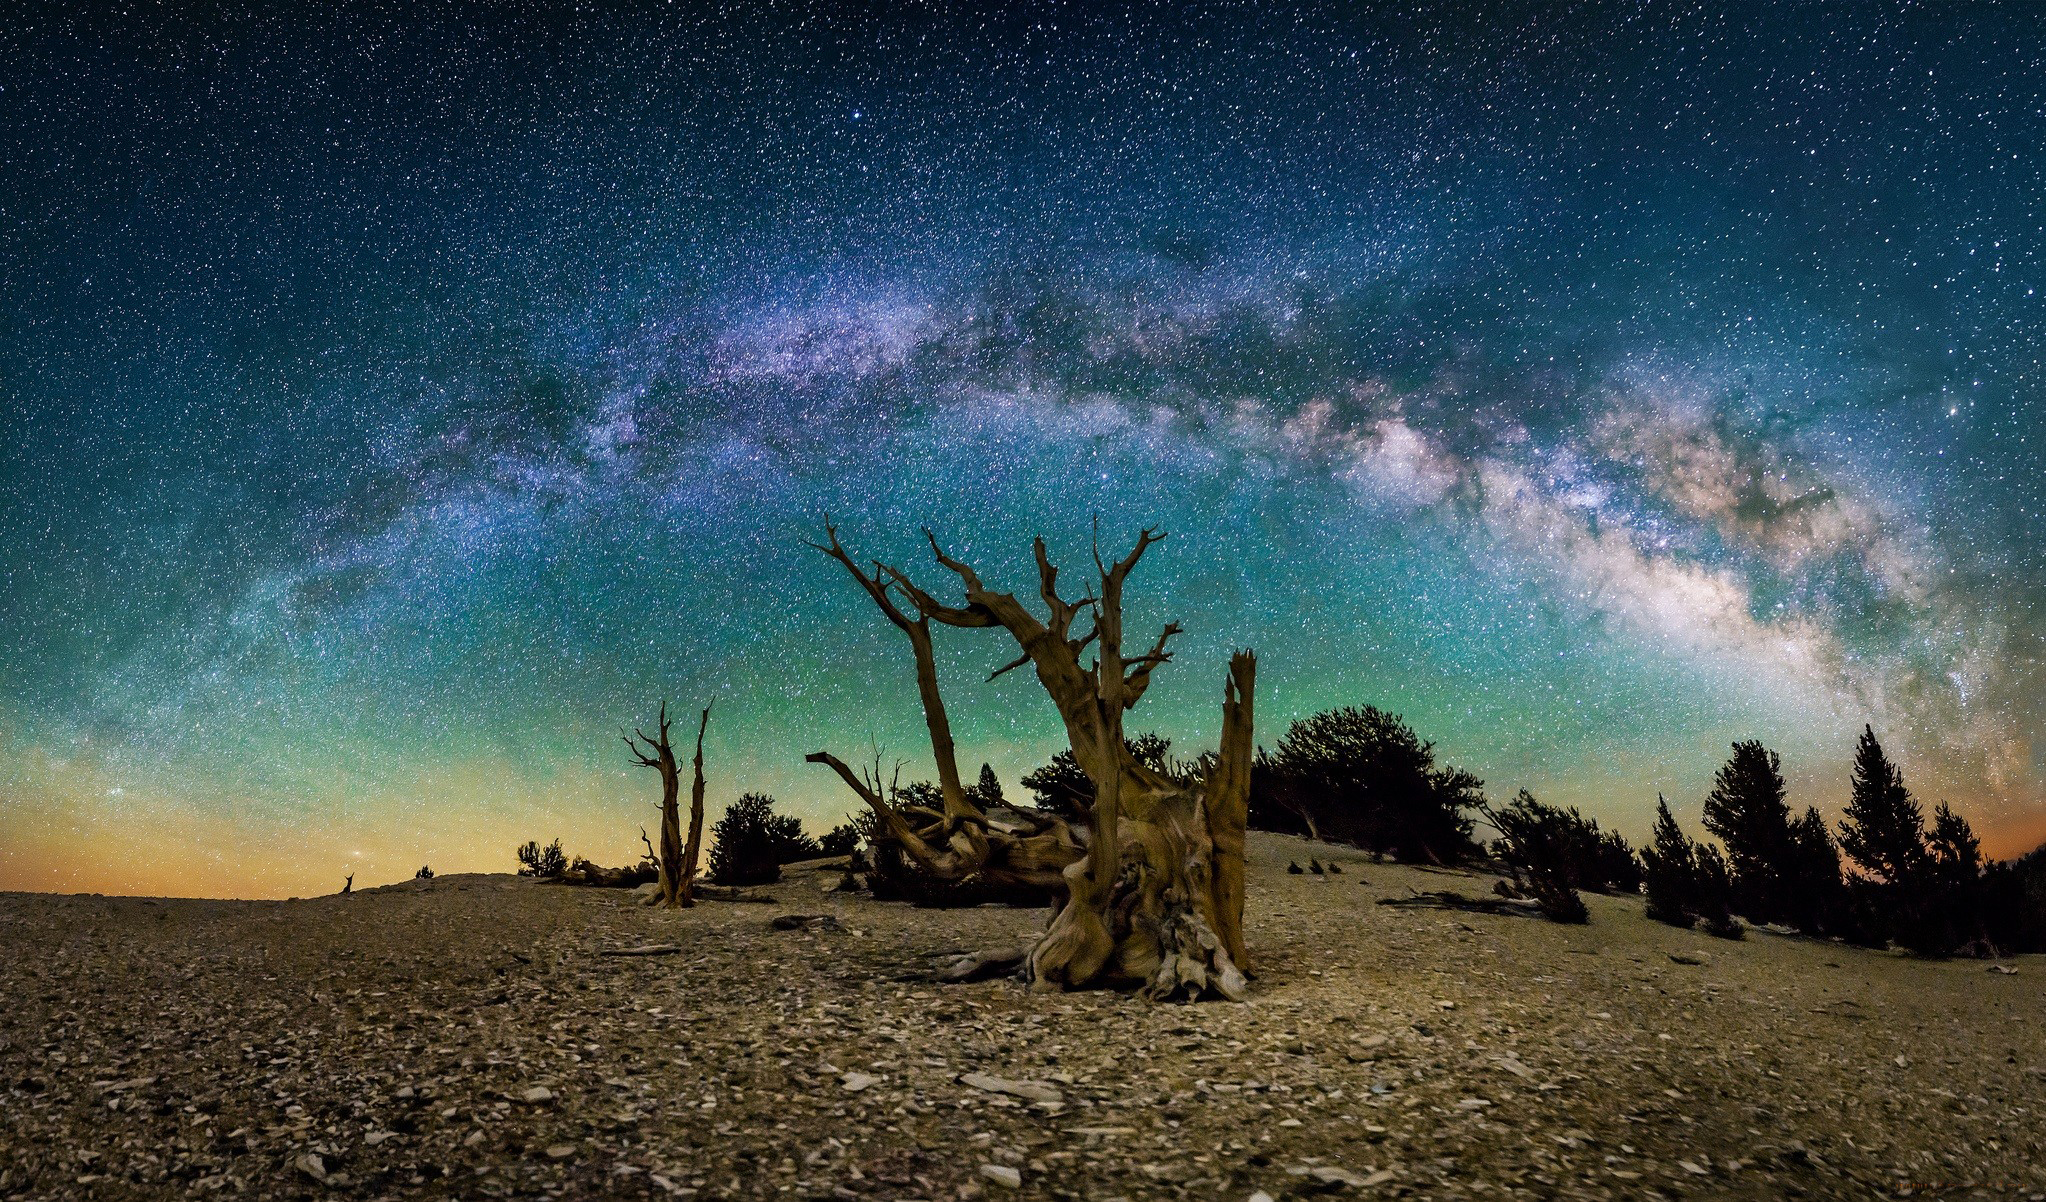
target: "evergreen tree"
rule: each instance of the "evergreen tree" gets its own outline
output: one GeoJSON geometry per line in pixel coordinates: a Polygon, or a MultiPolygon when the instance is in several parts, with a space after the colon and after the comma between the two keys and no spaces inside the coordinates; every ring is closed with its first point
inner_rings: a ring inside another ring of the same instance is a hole
{"type": "Polygon", "coordinates": [[[1577,833],[1557,809],[1538,802],[1523,788],[1504,811],[1496,811],[1481,802],[1478,810],[1501,835],[1497,851],[1511,868],[1517,885],[1537,902],[1544,916],[1561,923],[1586,923],[1590,918],[1574,881],[1577,833]]]}
{"type": "Polygon", "coordinates": [[[1853,769],[1851,797],[1841,827],[1839,847],[1879,883],[1903,890],[1917,887],[1930,860],[1924,839],[1922,811],[1903,783],[1901,772],[1888,760],[1871,727],[1866,727],[1859,741],[1853,769]]]}
{"type": "Polygon", "coordinates": [[[1979,842],[1967,820],[1942,803],[1936,809],[1928,841],[1930,859],[1930,896],[1925,899],[1928,915],[1911,946],[1922,954],[1944,955],[1986,939],[1986,914],[1984,910],[1983,862],[1979,842]]]}
{"type": "Polygon", "coordinates": [[[1732,912],[1733,886],[1730,864],[1717,847],[1703,843],[1694,843],[1693,852],[1696,871],[1692,908],[1702,922],[1707,933],[1721,938],[1738,939],[1743,938],[1743,929],[1732,912]]]}
{"type": "Polygon", "coordinates": [[[1348,843],[1404,861],[1443,864],[1459,862],[1477,852],[1470,812],[1483,807],[1482,781],[1463,770],[1437,763],[1433,744],[1419,738],[1400,716],[1367,705],[1328,711],[1294,722],[1264,764],[1266,773],[1253,772],[1252,813],[1262,816],[1276,810],[1309,815],[1320,838],[1348,843]],[[1291,803],[1277,805],[1256,795],[1260,788],[1280,790],[1291,803]]]}
{"type": "Polygon", "coordinates": [[[989,764],[982,763],[977,783],[966,790],[967,798],[984,812],[991,808],[1003,806],[1007,804],[998,778],[989,764]]]}
{"type": "Polygon", "coordinates": [[[1935,868],[1943,876],[1952,879],[1971,880],[1980,875],[1982,864],[1979,840],[1965,818],[1952,811],[1945,802],[1937,807],[1927,845],[1935,868]]]}
{"type": "Polygon", "coordinates": [[[1539,801],[1523,788],[1512,802],[1492,816],[1504,837],[1501,850],[1511,865],[1522,870],[1533,866],[1516,862],[1513,858],[1519,848],[1538,849],[1557,858],[1554,866],[1571,888],[1605,892],[1636,893],[1640,884],[1640,869],[1632,850],[1618,833],[1601,830],[1596,820],[1585,817],[1575,807],[1560,807],[1539,801]]]}
{"type": "Polygon", "coordinates": [[[1684,928],[1692,928],[1696,917],[1691,908],[1697,888],[1697,868],[1693,846],[1675,821],[1664,798],[1659,795],[1657,816],[1650,844],[1641,851],[1647,897],[1646,916],[1653,920],[1684,928]]]}
{"type": "Polygon", "coordinates": [[[1756,923],[1774,923],[1787,919],[1786,879],[1791,851],[1790,814],[1778,756],[1754,739],[1733,743],[1731,758],[1719,769],[1703,809],[1703,824],[1724,845],[1731,873],[1734,909],[1756,923]]]}
{"type": "MultiPolygon", "coordinates": [[[[1059,752],[1051,761],[1022,778],[1022,785],[1035,795],[1035,807],[1072,822],[1086,822],[1094,800],[1094,783],[1079,766],[1069,748],[1059,752]]],[[[1171,776],[1170,740],[1154,733],[1145,733],[1125,741],[1137,764],[1171,776]]],[[[984,768],[983,781],[993,775],[984,768]]]]}
{"type": "Polygon", "coordinates": [[[2011,861],[1994,861],[1985,867],[1982,884],[1982,905],[1986,934],[1997,952],[2004,955],[2046,952],[2046,845],[2011,861]]]}
{"type": "Polygon", "coordinates": [[[1790,845],[1784,873],[1784,920],[1805,934],[1840,933],[1831,929],[1844,903],[1839,855],[1825,821],[1815,808],[1810,807],[1789,828],[1790,845]]]}

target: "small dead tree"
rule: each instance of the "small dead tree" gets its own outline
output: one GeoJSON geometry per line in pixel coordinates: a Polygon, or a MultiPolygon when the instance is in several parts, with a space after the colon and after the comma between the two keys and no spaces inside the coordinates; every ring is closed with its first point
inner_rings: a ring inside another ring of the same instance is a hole
{"type": "Polygon", "coordinates": [[[670,740],[670,724],[663,701],[657,720],[657,736],[651,737],[636,728],[622,737],[636,763],[659,771],[662,784],[660,844],[657,850],[649,843],[649,850],[659,869],[658,890],[649,903],[673,908],[692,907],[704,818],[703,741],[711,711],[708,705],[702,712],[693,765],[693,783],[689,823],[686,842],[681,829],[679,806],[679,767],[670,740]]]}
{"type": "MultiPolygon", "coordinates": [[[[1173,658],[1166,645],[1182,628],[1171,622],[1148,651],[1126,657],[1123,642],[1123,593],[1126,580],[1146,550],[1165,535],[1146,529],[1129,555],[1111,564],[1094,548],[1099,591],[1073,602],[1061,597],[1044,541],[1033,543],[1045,616],[1040,618],[1014,596],[987,588],[971,565],[948,556],[928,530],[923,531],[938,564],[960,578],[965,604],[944,605],[897,568],[875,560],[865,569],[847,552],[827,519],[825,542],[811,544],[844,566],[887,619],[908,637],[939,778],[942,811],[907,815],[884,798],[875,777],[863,778],[830,752],[814,752],[807,760],[830,766],[867,804],[889,835],[925,870],[940,880],[1041,887],[1060,904],[1047,930],[1019,957],[1032,987],[1137,986],[1153,997],[1193,998],[1211,992],[1233,999],[1244,995],[1243,850],[1252,754],[1253,654],[1237,652],[1224,689],[1222,747],[1198,782],[1186,785],[1135,761],[1123,736],[1123,716],[1146,692],[1154,670],[1173,658]],[[1051,815],[1010,810],[985,814],[967,798],[937,678],[931,624],[963,628],[1004,628],[1022,654],[989,676],[1030,665],[1062,718],[1074,757],[1094,787],[1089,827],[1075,827],[1051,815]],[[1076,637],[1072,626],[1085,613],[1092,628],[1076,637]],[[1083,665],[1081,653],[1092,645],[1094,660],[1083,665]]],[[[996,962],[986,954],[971,959],[976,970],[996,962]]]]}

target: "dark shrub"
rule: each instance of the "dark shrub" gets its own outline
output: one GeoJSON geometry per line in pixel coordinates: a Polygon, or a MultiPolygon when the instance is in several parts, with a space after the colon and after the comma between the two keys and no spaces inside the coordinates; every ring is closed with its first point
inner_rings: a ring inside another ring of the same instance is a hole
{"type": "Polygon", "coordinates": [[[826,856],[848,856],[857,851],[861,842],[861,834],[859,828],[850,820],[835,827],[819,840],[819,846],[822,854],[826,856]]]}
{"type": "Polygon", "coordinates": [[[805,835],[799,818],[774,813],[774,800],[765,794],[751,793],[731,804],[712,827],[712,846],[709,863],[709,880],[722,885],[746,885],[770,883],[779,879],[782,864],[818,856],[819,846],[805,835]]]}
{"type": "Polygon", "coordinates": [[[534,841],[529,841],[516,851],[517,858],[522,866],[518,871],[518,875],[546,879],[559,878],[569,865],[558,838],[549,845],[543,848],[534,841]]]}

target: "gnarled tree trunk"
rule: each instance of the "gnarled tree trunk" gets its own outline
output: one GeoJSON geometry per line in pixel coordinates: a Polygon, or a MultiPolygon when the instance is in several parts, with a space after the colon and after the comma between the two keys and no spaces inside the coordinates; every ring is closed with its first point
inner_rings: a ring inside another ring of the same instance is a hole
{"type": "Polygon", "coordinates": [[[650,737],[637,729],[622,737],[637,764],[658,770],[662,781],[661,828],[656,858],[659,874],[658,890],[648,904],[660,904],[672,909],[693,906],[695,877],[699,861],[704,814],[703,740],[711,710],[707,706],[702,712],[693,765],[692,799],[687,839],[683,838],[679,809],[679,767],[670,742],[670,725],[663,702],[658,716],[656,737],[650,737]]]}
{"type": "Polygon", "coordinates": [[[1056,915],[1022,960],[1027,978],[1038,988],[1137,987],[1156,997],[1243,996],[1246,959],[1242,927],[1244,833],[1250,775],[1255,659],[1248,651],[1233,656],[1225,690],[1222,746],[1201,780],[1188,786],[1135,762],[1123,737],[1123,716],[1144,694],[1154,669],[1172,658],[1166,644],[1181,628],[1170,623],[1147,653],[1124,657],[1121,604],[1126,578],[1149,546],[1165,536],[1146,529],[1129,555],[1110,565],[1095,552],[1099,594],[1068,603],[1057,592],[1057,574],[1041,538],[1033,545],[1047,617],[1039,618],[1012,595],[988,589],[971,566],[947,555],[925,530],[936,560],[962,580],[964,605],[943,605],[898,569],[878,562],[861,569],[827,523],[827,543],[813,544],[847,568],[889,620],[909,636],[939,775],[944,808],[919,827],[883,797],[879,779],[864,779],[827,751],[807,758],[831,766],[873,810],[886,830],[927,871],[948,882],[971,879],[1040,886],[1060,901],[1056,915]],[[983,815],[965,795],[935,670],[931,623],[964,628],[1000,627],[1011,634],[1022,654],[989,677],[1029,664],[1061,715],[1075,759],[1094,785],[1091,829],[1077,830],[1049,815],[983,815]],[[1092,614],[1092,630],[1076,638],[1070,628],[1081,613],[1092,614]],[[1084,666],[1079,656],[1092,643],[1096,659],[1084,666]]]}

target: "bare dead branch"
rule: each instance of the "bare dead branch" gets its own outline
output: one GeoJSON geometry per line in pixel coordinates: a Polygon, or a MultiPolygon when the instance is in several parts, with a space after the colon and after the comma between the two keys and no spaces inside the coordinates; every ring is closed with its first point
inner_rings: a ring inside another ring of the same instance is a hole
{"type": "Polygon", "coordinates": [[[1025,653],[991,672],[984,683],[992,681],[1008,672],[1031,663],[1031,655],[1025,653]]]}

